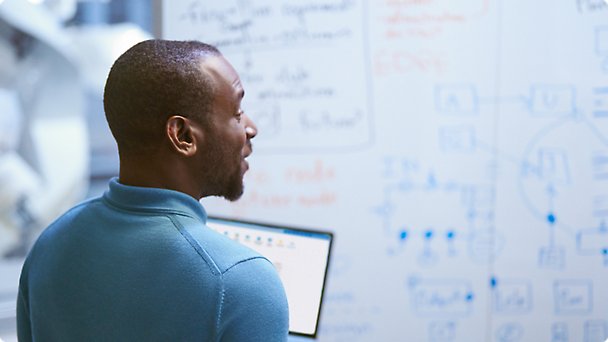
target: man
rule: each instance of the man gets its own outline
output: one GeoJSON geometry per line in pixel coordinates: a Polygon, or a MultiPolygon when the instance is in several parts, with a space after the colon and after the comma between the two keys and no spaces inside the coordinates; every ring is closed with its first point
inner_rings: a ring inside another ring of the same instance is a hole
{"type": "Polygon", "coordinates": [[[236,71],[214,47],[198,42],[150,40],[136,45],[119,57],[109,73],[104,92],[104,105],[109,125],[118,145],[120,160],[119,178],[111,180],[108,191],[102,196],[73,208],[48,227],[33,247],[23,267],[18,300],[18,337],[22,341],[286,341],[288,332],[288,313],[285,293],[274,267],[267,259],[206,227],[206,214],[198,200],[206,196],[222,196],[230,200],[237,200],[243,192],[242,178],[248,167],[245,158],[252,152],[250,140],[257,134],[256,126],[243,112],[240,106],[244,91],[236,71]]]}

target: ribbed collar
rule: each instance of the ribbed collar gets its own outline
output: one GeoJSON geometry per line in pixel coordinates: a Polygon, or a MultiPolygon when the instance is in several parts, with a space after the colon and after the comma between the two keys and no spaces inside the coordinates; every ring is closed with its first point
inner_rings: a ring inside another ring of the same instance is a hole
{"type": "Polygon", "coordinates": [[[172,190],[156,188],[149,188],[125,185],[118,182],[118,178],[114,177],[109,182],[109,189],[103,194],[103,199],[113,206],[128,210],[144,212],[161,212],[177,214],[183,214],[199,219],[205,224],[207,220],[207,215],[202,205],[196,200],[190,196],[184,193],[172,190]]]}

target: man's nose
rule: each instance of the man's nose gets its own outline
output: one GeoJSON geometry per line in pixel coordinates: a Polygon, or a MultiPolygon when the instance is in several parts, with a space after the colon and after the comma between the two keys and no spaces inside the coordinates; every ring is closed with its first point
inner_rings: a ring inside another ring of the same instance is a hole
{"type": "Polygon", "coordinates": [[[249,116],[245,114],[244,116],[245,122],[244,120],[245,127],[245,131],[247,135],[247,138],[250,139],[254,138],[257,134],[258,130],[257,131],[257,127],[253,121],[249,116]]]}

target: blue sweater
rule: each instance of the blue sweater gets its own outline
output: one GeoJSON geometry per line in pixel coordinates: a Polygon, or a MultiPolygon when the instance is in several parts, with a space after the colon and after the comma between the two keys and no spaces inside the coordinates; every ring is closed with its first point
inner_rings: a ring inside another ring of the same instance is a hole
{"type": "Polygon", "coordinates": [[[171,190],[125,186],[113,179],[104,195],[73,208],[48,227],[41,235],[29,255],[22,269],[17,307],[18,338],[22,341],[286,341],[288,334],[288,308],[284,290],[274,267],[267,259],[206,227],[206,214],[200,203],[188,195],[171,190]]]}

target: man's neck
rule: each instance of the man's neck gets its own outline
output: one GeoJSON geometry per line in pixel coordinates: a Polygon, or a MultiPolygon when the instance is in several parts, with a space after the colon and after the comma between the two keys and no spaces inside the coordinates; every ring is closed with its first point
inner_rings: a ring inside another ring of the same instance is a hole
{"type": "Polygon", "coordinates": [[[171,157],[165,158],[156,157],[154,158],[147,158],[139,156],[135,156],[121,156],[120,161],[119,181],[121,184],[134,186],[155,188],[168,189],[182,192],[187,194],[198,200],[201,198],[200,194],[196,193],[196,187],[189,181],[190,177],[185,171],[188,168],[183,167],[182,162],[171,157]]]}

